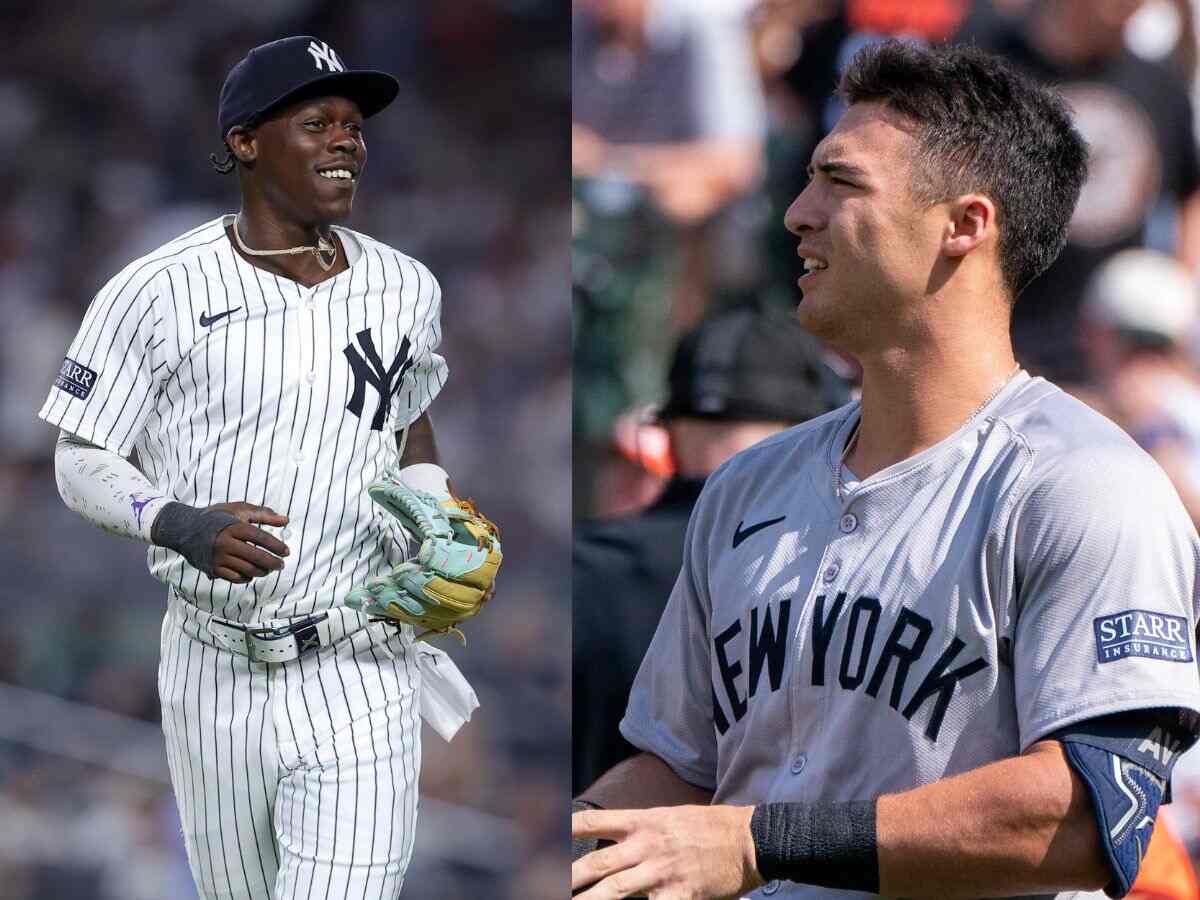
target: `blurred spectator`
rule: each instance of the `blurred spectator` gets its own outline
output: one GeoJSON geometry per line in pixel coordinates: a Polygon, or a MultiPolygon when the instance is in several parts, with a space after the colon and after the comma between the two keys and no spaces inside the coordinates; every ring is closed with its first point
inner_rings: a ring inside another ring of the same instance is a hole
{"type": "Polygon", "coordinates": [[[1195,281],[1181,263],[1166,255],[1148,250],[1125,250],[1101,265],[1087,286],[1081,324],[1081,340],[1099,396],[1088,399],[1122,427],[1164,467],[1195,522],[1200,523],[1200,382],[1197,378],[1195,350],[1200,322],[1200,298],[1195,281]]]}
{"type": "Polygon", "coordinates": [[[1080,287],[1107,257],[1122,249],[1146,245],[1174,253],[1194,271],[1200,264],[1200,174],[1188,81],[1190,75],[1165,62],[1143,59],[1126,48],[1126,30],[1142,0],[1040,0],[1019,26],[999,32],[988,46],[1061,89],[1074,111],[1075,122],[1091,148],[1090,174],[1073,218],[1068,244],[1055,263],[1022,294],[1014,309],[1013,332],[1017,355],[1026,366],[1061,383],[1080,383],[1086,375],[1076,326],[1081,299],[1080,287]]]}
{"type": "Polygon", "coordinates": [[[685,224],[703,221],[749,186],[758,169],[762,126],[761,100],[746,27],[733,0],[684,3],[680,0],[575,0],[572,33],[572,172],[578,177],[619,177],[645,188],[656,206],[673,222],[685,224]]]}
{"type": "Polygon", "coordinates": [[[609,454],[598,462],[591,511],[592,517],[607,518],[633,514],[646,508],[660,496],[674,472],[675,463],[671,454],[669,433],[658,417],[658,406],[648,403],[620,415],[613,424],[609,454]]]}
{"type": "Polygon", "coordinates": [[[575,0],[572,7],[572,166],[575,202],[573,210],[574,384],[574,433],[585,454],[576,457],[576,511],[587,514],[595,457],[617,414],[632,405],[650,400],[662,379],[670,348],[679,331],[697,322],[716,293],[715,289],[738,265],[736,250],[725,238],[727,221],[736,217],[737,203],[754,184],[760,169],[764,113],[744,0],[575,0]]]}
{"type": "Polygon", "coordinates": [[[1197,60],[1196,51],[1196,11],[1191,0],[1145,0],[1125,27],[1125,42],[1132,52],[1144,59],[1167,61],[1194,90],[1197,60]]]}
{"type": "MultiPolygon", "coordinates": [[[[737,309],[708,319],[681,341],[670,371],[670,397],[658,416],[668,436],[673,477],[656,503],[639,515],[576,524],[573,560],[573,792],[578,793],[618,761],[635,752],[617,730],[634,677],[669,596],[681,564],[685,529],[693,506],[708,475],[732,455],[784,429],[834,409],[850,399],[847,387],[824,362],[820,346],[791,316],[775,311],[763,313],[737,309]]],[[[730,523],[730,536],[738,523],[730,523]]]]}

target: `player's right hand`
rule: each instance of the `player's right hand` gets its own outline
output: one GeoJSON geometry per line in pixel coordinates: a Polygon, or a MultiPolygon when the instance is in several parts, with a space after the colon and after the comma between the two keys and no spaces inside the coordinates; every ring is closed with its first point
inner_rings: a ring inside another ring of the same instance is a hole
{"type": "Polygon", "coordinates": [[[765,883],[756,866],[756,852],[750,826],[754,806],[687,805],[639,810],[586,809],[572,813],[572,840],[605,839],[617,842],[573,861],[571,889],[582,900],[617,900],[621,898],[646,897],[673,900],[680,898],[708,898],[712,900],[735,900],[765,883]]]}
{"type": "Polygon", "coordinates": [[[207,510],[226,512],[241,520],[219,531],[214,541],[212,563],[213,577],[240,584],[282,569],[284,565],[283,557],[289,556],[290,550],[286,544],[260,528],[255,527],[255,523],[276,527],[287,525],[289,518],[269,508],[242,501],[211,505],[207,510]]]}

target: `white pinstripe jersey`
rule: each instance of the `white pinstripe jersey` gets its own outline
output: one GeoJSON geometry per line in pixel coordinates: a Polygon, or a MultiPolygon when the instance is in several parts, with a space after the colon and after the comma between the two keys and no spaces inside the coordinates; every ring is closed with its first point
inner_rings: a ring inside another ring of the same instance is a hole
{"type": "Polygon", "coordinates": [[[394,434],[424,412],[446,381],[447,366],[435,351],[440,341],[440,287],[425,265],[365,235],[338,227],[350,268],[311,288],[250,265],[234,250],[224,230],[234,217],[225,216],[196,228],[125,267],[95,296],[40,415],[46,421],[125,457],[136,448],[143,470],[163,494],[195,507],[246,499],[290,516],[287,528],[276,532],[292,549],[283,570],[241,585],[209,579],[173,551],[152,546],[147,556],[151,572],[192,603],[219,616],[247,622],[301,615],[330,608],[354,586],[404,561],[404,535],[397,522],[374,507],[364,488],[396,459],[394,434]]]}
{"type": "MultiPolygon", "coordinates": [[[[1200,541],[1165,473],[1118,428],[1053,385],[1021,373],[972,421],[931,448],[860,481],[838,498],[834,483],[835,465],[860,412],[857,402],[773,437],[734,457],[711,476],[689,522],[682,571],[635,682],[621,730],[632,743],[663,758],[683,779],[715,791],[715,803],[861,800],[922,785],[1013,755],[1068,724],[1123,710],[1162,706],[1200,710],[1200,683],[1194,654],[1200,541]]],[[[791,897],[862,896],[778,882],[753,893],[791,897]]]]}

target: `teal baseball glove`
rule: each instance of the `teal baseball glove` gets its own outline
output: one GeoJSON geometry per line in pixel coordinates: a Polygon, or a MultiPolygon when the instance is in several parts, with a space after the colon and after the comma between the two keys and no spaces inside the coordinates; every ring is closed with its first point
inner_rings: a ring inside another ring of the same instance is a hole
{"type": "Polygon", "coordinates": [[[389,474],[367,487],[370,498],[398,519],[420,548],[415,556],[386,574],[372,579],[350,593],[346,605],[380,619],[408,623],[424,630],[416,638],[452,632],[466,643],[458,624],[477,614],[494,592],[495,579],[503,558],[498,527],[477,511],[471,500],[461,500],[448,493],[440,497],[409,486],[389,474]]]}

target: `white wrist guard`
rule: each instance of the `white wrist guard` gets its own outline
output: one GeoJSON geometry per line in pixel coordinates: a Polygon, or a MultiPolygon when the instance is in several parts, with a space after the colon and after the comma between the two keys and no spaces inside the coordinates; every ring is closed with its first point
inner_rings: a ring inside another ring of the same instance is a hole
{"type": "Polygon", "coordinates": [[[418,463],[404,467],[397,472],[397,479],[413,489],[421,490],[440,498],[450,497],[449,482],[449,476],[440,466],[430,463],[418,463]]]}
{"type": "Polygon", "coordinates": [[[60,495],[68,507],[107,532],[120,536],[151,543],[151,530],[155,517],[172,499],[161,492],[132,464],[114,452],[93,445],[62,431],[55,452],[55,474],[60,495]]]}

